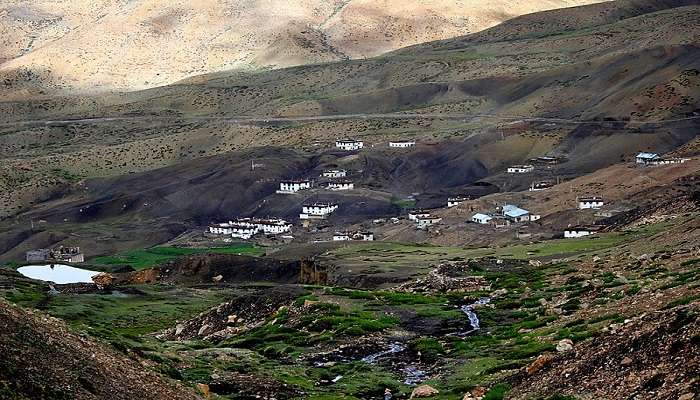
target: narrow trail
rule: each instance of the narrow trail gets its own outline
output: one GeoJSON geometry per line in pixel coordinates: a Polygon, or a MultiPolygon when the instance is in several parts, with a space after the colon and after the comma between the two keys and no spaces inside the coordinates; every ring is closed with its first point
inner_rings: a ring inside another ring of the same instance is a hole
{"type": "Polygon", "coordinates": [[[214,121],[238,124],[251,123],[300,122],[327,121],[362,119],[436,119],[465,120],[492,119],[515,122],[540,122],[572,125],[608,125],[616,123],[623,123],[627,126],[654,124],[659,125],[692,120],[700,120],[700,116],[654,120],[607,120],[603,121],[544,117],[533,117],[518,115],[494,114],[463,114],[417,113],[362,113],[358,114],[345,114],[310,116],[284,117],[273,117],[251,116],[246,115],[222,117],[195,117],[173,116],[132,116],[83,118],[56,120],[45,119],[9,122],[0,123],[0,127],[60,125],[79,124],[101,124],[115,122],[142,121],[161,121],[184,122],[214,121]]]}

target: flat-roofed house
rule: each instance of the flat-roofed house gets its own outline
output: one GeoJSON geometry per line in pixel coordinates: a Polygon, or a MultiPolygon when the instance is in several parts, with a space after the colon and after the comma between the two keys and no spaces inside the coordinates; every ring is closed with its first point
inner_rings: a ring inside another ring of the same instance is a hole
{"type": "Polygon", "coordinates": [[[326,203],[316,202],[318,203],[304,204],[302,207],[302,211],[300,214],[300,219],[324,219],[338,208],[338,203],[326,203]]]}
{"type": "Polygon", "coordinates": [[[251,238],[259,232],[258,226],[243,225],[233,224],[231,227],[231,237],[236,238],[244,239],[246,240],[251,238]]]}
{"type": "Polygon", "coordinates": [[[660,157],[657,153],[645,152],[639,152],[635,158],[636,163],[639,164],[652,164],[654,160],[658,160],[660,157]]]}
{"type": "Polygon", "coordinates": [[[355,151],[363,148],[365,144],[361,141],[350,139],[345,139],[343,140],[337,140],[335,144],[336,148],[347,151],[355,151]]]}
{"type": "Polygon", "coordinates": [[[471,199],[471,198],[467,196],[457,196],[455,197],[449,197],[447,201],[447,207],[450,208],[454,207],[466,201],[472,200],[471,199]]]}
{"type": "Polygon", "coordinates": [[[507,168],[507,172],[513,174],[521,174],[528,173],[534,171],[534,166],[532,165],[515,165],[507,168]]]}
{"type": "Polygon", "coordinates": [[[475,223],[482,224],[488,224],[494,218],[486,214],[480,213],[476,213],[471,217],[471,221],[475,223]]]}
{"type": "Polygon", "coordinates": [[[350,241],[351,239],[351,234],[347,232],[335,232],[332,238],[333,241],[350,241]]]}
{"type": "Polygon", "coordinates": [[[332,181],[325,184],[326,189],[335,191],[348,190],[353,190],[354,188],[354,184],[352,181],[346,180],[341,180],[337,181],[332,181]]]}
{"type": "Polygon", "coordinates": [[[416,142],[411,140],[404,140],[402,141],[390,141],[389,143],[389,147],[392,148],[408,148],[416,146],[416,142]]]}
{"type": "Polygon", "coordinates": [[[581,197],[577,198],[577,209],[598,209],[604,206],[604,201],[602,197],[591,196],[593,197],[581,197]]]}
{"type": "Polygon", "coordinates": [[[569,227],[565,229],[564,234],[564,238],[577,238],[591,235],[601,230],[601,226],[575,226],[573,227],[569,227]]]}
{"type": "Polygon", "coordinates": [[[321,175],[322,177],[331,178],[342,178],[347,176],[347,170],[343,169],[327,169],[329,170],[324,170],[321,175]]]}
{"type": "Polygon", "coordinates": [[[280,182],[280,187],[277,191],[277,193],[286,194],[293,194],[298,192],[302,190],[307,190],[311,188],[311,180],[301,179],[299,180],[284,180],[280,182]]]}
{"type": "Polygon", "coordinates": [[[426,217],[418,217],[415,221],[417,229],[425,229],[432,225],[434,225],[438,224],[442,222],[442,218],[434,216],[428,216],[426,217]]]}
{"type": "Polygon", "coordinates": [[[420,218],[426,218],[430,216],[430,212],[424,210],[418,209],[417,210],[413,210],[409,211],[408,215],[408,219],[411,221],[415,221],[419,219],[420,218]]]}
{"type": "Polygon", "coordinates": [[[513,222],[523,222],[530,221],[530,212],[514,205],[504,205],[502,208],[502,215],[508,219],[513,222]]]}

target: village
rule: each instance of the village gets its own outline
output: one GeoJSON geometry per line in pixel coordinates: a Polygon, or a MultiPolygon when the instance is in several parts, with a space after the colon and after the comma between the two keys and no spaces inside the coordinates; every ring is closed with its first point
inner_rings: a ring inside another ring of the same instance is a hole
{"type": "MultiPolygon", "coordinates": [[[[317,200],[304,202],[295,218],[289,220],[279,216],[234,216],[226,222],[213,222],[204,234],[211,239],[229,242],[236,240],[252,241],[281,240],[287,242],[306,243],[310,242],[395,241],[421,242],[431,237],[438,241],[441,235],[467,233],[486,238],[508,237],[518,240],[533,240],[557,238],[573,239],[590,236],[606,230],[610,218],[626,209],[624,205],[609,201],[594,190],[569,196],[564,207],[569,217],[556,223],[542,224],[542,218],[551,215],[546,211],[534,212],[528,209],[533,200],[488,201],[470,194],[446,196],[442,207],[421,208],[415,207],[403,207],[397,214],[366,220],[360,223],[346,224],[335,221],[331,217],[341,206],[338,201],[317,200]]],[[[343,168],[327,168],[317,176],[295,177],[280,181],[276,194],[292,196],[311,192],[311,198],[321,198],[323,193],[336,192],[352,193],[362,188],[358,181],[353,179],[354,171],[343,168]]],[[[504,174],[528,181],[526,192],[515,192],[521,194],[546,192],[563,183],[559,176],[543,180],[537,171],[549,171],[554,167],[566,162],[567,158],[546,155],[532,158],[528,164],[511,165],[505,168],[504,174]]],[[[664,157],[656,153],[640,152],[634,158],[633,165],[639,168],[685,163],[689,158],[664,157]]],[[[340,151],[355,154],[368,148],[362,140],[344,139],[335,141],[335,148],[340,151]]],[[[412,140],[397,140],[386,143],[387,148],[401,150],[416,148],[419,144],[412,140]]]]}

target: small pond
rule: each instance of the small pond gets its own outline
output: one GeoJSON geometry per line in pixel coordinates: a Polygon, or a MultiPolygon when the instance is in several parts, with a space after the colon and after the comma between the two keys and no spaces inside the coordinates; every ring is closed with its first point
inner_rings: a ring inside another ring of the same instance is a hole
{"type": "Polygon", "coordinates": [[[51,265],[38,265],[26,266],[18,268],[17,271],[24,276],[30,278],[45,281],[53,282],[57,284],[80,283],[92,283],[92,277],[100,273],[99,272],[82,269],[66,265],[58,264],[51,265]]]}

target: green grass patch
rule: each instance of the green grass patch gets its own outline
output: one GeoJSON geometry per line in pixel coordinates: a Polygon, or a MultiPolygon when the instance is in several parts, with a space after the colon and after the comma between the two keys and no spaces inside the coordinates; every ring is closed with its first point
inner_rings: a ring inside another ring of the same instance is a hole
{"type": "Polygon", "coordinates": [[[104,265],[129,265],[137,270],[149,268],[155,266],[182,256],[197,254],[211,253],[224,254],[242,254],[256,256],[264,255],[264,249],[251,244],[238,244],[225,247],[199,248],[169,247],[155,247],[147,249],[137,250],[130,251],[112,256],[99,256],[90,260],[92,263],[104,265]]]}

